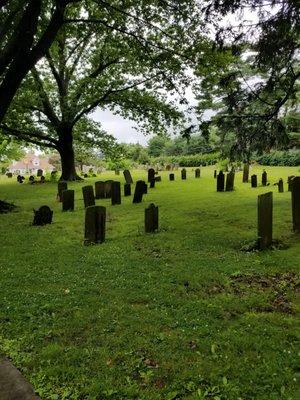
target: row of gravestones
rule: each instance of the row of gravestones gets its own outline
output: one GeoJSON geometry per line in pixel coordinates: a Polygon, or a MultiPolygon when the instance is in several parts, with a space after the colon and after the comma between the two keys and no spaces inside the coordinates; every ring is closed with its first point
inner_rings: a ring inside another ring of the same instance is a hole
{"type": "MultiPolygon", "coordinates": [[[[37,177],[42,177],[43,175],[43,171],[42,169],[38,169],[37,172],[37,177]]],[[[13,176],[14,175],[10,172],[6,173],[6,175],[8,178],[12,178],[13,176]]],[[[25,179],[24,176],[23,178],[25,179]]],[[[19,174],[18,176],[20,176],[19,174]]]]}
{"type": "MultiPolygon", "coordinates": [[[[41,183],[45,183],[46,181],[45,177],[43,176],[44,175],[40,176],[40,180],[39,181],[35,180],[35,178],[32,174],[28,179],[30,184],[41,183]]],[[[21,183],[21,184],[25,181],[25,177],[20,175],[18,175],[17,178],[17,182],[21,183]]]]}

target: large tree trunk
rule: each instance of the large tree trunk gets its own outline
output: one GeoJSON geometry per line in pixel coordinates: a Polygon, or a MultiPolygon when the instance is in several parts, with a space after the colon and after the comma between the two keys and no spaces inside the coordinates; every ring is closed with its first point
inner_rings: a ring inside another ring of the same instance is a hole
{"type": "Polygon", "coordinates": [[[58,149],[61,159],[61,165],[62,171],[61,180],[70,181],[82,180],[82,178],[77,174],[75,166],[75,156],[73,146],[73,141],[72,134],[64,132],[64,134],[60,136],[59,142],[58,149]]]}

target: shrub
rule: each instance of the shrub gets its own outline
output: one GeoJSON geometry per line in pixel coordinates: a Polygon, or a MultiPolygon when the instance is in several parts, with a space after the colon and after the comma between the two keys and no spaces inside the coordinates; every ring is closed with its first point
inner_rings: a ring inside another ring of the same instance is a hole
{"type": "Polygon", "coordinates": [[[265,154],[258,156],[255,158],[258,163],[263,165],[274,166],[299,166],[300,164],[300,150],[290,150],[288,151],[275,151],[265,154]]]}

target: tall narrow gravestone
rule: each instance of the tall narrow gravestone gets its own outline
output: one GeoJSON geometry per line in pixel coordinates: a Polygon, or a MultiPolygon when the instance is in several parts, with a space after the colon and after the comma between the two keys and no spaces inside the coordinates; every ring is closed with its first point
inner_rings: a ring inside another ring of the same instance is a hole
{"type": "Polygon", "coordinates": [[[101,181],[97,181],[96,183],[95,181],[95,198],[97,199],[101,199],[105,198],[105,182],[101,181]]]}
{"type": "Polygon", "coordinates": [[[182,180],[186,180],[186,170],[184,167],[181,171],[181,178],[182,180]]]}
{"type": "Polygon", "coordinates": [[[251,178],[251,187],[253,188],[257,188],[257,175],[252,175],[251,178]]]}
{"type": "Polygon", "coordinates": [[[148,187],[147,183],[143,181],[144,183],[144,194],[147,194],[148,192],[148,187]]]}
{"type": "Polygon", "coordinates": [[[65,181],[59,181],[58,183],[58,187],[57,200],[58,198],[59,202],[62,202],[62,192],[65,190],[67,190],[67,182],[65,181]]]}
{"type": "Polygon", "coordinates": [[[152,233],[158,230],[158,207],[151,203],[148,208],[145,209],[145,232],[148,233],[152,233]]]}
{"type": "Polygon", "coordinates": [[[218,175],[217,176],[217,190],[218,192],[222,192],[224,191],[225,177],[223,171],[220,171],[218,175]]]}
{"type": "Polygon", "coordinates": [[[62,193],[62,211],[74,211],[74,201],[75,191],[73,190],[64,190],[62,193]]]}
{"type": "Polygon", "coordinates": [[[93,186],[92,185],[88,185],[83,187],[82,186],[82,190],[84,202],[84,207],[86,208],[90,206],[94,206],[95,204],[95,199],[94,195],[93,186]]]}
{"type": "Polygon", "coordinates": [[[273,192],[269,192],[258,196],[258,243],[259,249],[264,249],[268,247],[272,244],[272,235],[273,213],[273,192]]]}
{"type": "Polygon", "coordinates": [[[124,184],[124,196],[131,196],[131,185],[129,184],[124,184]]]}
{"type": "Polygon", "coordinates": [[[214,178],[217,178],[217,170],[214,170],[214,178]]]}
{"type": "Polygon", "coordinates": [[[123,173],[125,180],[127,184],[132,184],[133,182],[131,174],[129,170],[124,170],[123,173]]]}
{"type": "Polygon", "coordinates": [[[235,173],[232,171],[231,171],[227,174],[226,179],[226,186],[225,190],[228,191],[233,191],[234,189],[234,185],[235,173]]]}
{"type": "Polygon", "coordinates": [[[293,230],[296,232],[300,233],[300,176],[298,176],[293,178],[292,189],[291,187],[292,197],[292,210],[293,226],[293,230]]]}
{"type": "Polygon", "coordinates": [[[145,192],[145,182],[141,180],[140,180],[136,182],[135,190],[133,199],[133,203],[140,203],[142,201],[143,195],[145,192]]]}
{"type": "Polygon", "coordinates": [[[200,178],[200,168],[196,168],[195,171],[195,178],[200,178]]]}
{"type": "Polygon", "coordinates": [[[288,191],[291,191],[292,190],[292,186],[293,178],[296,176],[289,176],[288,179],[287,184],[288,182],[288,191]]]}
{"type": "Polygon", "coordinates": [[[263,171],[262,176],[262,186],[266,186],[267,184],[267,172],[265,171],[263,171]]]}
{"type": "Polygon", "coordinates": [[[249,180],[249,164],[245,163],[243,166],[243,183],[247,183],[249,180]]]}
{"type": "Polygon", "coordinates": [[[111,194],[112,184],[114,181],[112,180],[109,180],[105,181],[105,198],[111,198],[111,194]]]}
{"type": "Polygon", "coordinates": [[[148,171],[148,182],[151,182],[151,180],[155,179],[155,170],[152,168],[151,167],[148,171]]]}
{"type": "Polygon", "coordinates": [[[96,243],[103,243],[105,240],[106,213],[106,208],[101,206],[90,206],[86,208],[85,219],[85,244],[96,243]]]}
{"type": "Polygon", "coordinates": [[[279,193],[283,193],[284,192],[284,188],[283,179],[279,179],[278,184],[278,191],[279,193]]]}
{"type": "Polygon", "coordinates": [[[169,174],[169,179],[170,181],[174,181],[175,180],[175,176],[174,173],[170,173],[172,174],[169,174]]]}
{"type": "Polygon", "coordinates": [[[121,204],[121,189],[120,182],[116,181],[113,181],[111,187],[111,204],[114,205],[121,204]]]}

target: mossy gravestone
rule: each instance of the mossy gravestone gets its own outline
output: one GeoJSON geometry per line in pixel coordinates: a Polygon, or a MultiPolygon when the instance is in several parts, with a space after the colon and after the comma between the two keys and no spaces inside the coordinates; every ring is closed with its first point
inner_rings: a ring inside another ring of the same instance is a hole
{"type": "Polygon", "coordinates": [[[151,203],[148,208],[145,209],[145,232],[148,233],[152,233],[158,230],[158,207],[151,203]]]}
{"type": "Polygon", "coordinates": [[[145,192],[145,182],[141,180],[140,180],[136,182],[135,190],[133,199],[133,203],[138,203],[142,202],[143,195],[145,192]]]}
{"type": "Polygon", "coordinates": [[[234,189],[234,185],[235,173],[232,171],[228,173],[226,177],[226,186],[225,190],[228,191],[233,191],[234,189]]]}
{"type": "Polygon", "coordinates": [[[85,244],[99,243],[103,243],[105,240],[106,216],[106,208],[101,206],[90,206],[86,208],[85,217],[85,244]]]}
{"type": "Polygon", "coordinates": [[[94,195],[93,186],[92,185],[89,185],[82,187],[83,198],[84,202],[84,207],[87,208],[87,207],[95,205],[95,199],[94,195]]]}
{"type": "Polygon", "coordinates": [[[106,182],[105,180],[105,197],[107,198],[111,198],[111,193],[112,183],[115,181],[111,180],[107,180],[106,182]]]}
{"type": "Polygon", "coordinates": [[[300,233],[300,176],[298,176],[293,178],[292,189],[291,187],[292,197],[292,208],[293,226],[293,230],[296,232],[300,233]]]}
{"type": "Polygon", "coordinates": [[[62,200],[62,193],[63,191],[68,189],[67,184],[67,182],[65,181],[59,181],[58,184],[58,191],[57,198],[59,201],[60,203],[62,200]]]}
{"type": "Polygon", "coordinates": [[[151,182],[151,180],[155,179],[155,170],[152,168],[151,167],[148,171],[148,182],[151,182]]]}
{"type": "Polygon", "coordinates": [[[200,170],[201,169],[197,168],[195,170],[195,178],[200,178],[200,170]]]}
{"type": "Polygon", "coordinates": [[[247,183],[249,180],[249,164],[245,163],[243,166],[243,178],[242,182],[245,183],[247,183]]]}
{"type": "Polygon", "coordinates": [[[185,168],[181,170],[181,178],[182,180],[186,180],[186,169],[185,168]]]}
{"type": "Polygon", "coordinates": [[[43,170],[42,169],[38,169],[37,172],[37,177],[41,177],[43,174],[43,170]]]}
{"type": "Polygon", "coordinates": [[[170,181],[174,181],[175,180],[175,176],[172,172],[170,175],[169,173],[169,179],[170,181]]]}
{"type": "Polygon", "coordinates": [[[220,171],[218,175],[217,176],[217,190],[218,192],[222,192],[224,191],[225,181],[225,177],[223,171],[220,171]]]}
{"type": "Polygon", "coordinates": [[[42,206],[37,210],[34,210],[34,214],[33,225],[37,226],[41,226],[52,223],[53,211],[46,205],[42,206]]]}
{"type": "Polygon", "coordinates": [[[73,190],[66,190],[62,192],[62,211],[74,211],[74,201],[75,191],[73,190]]]}
{"type": "Polygon", "coordinates": [[[259,249],[264,249],[272,245],[272,234],[273,212],[273,192],[269,192],[258,196],[258,243],[259,249]]]}
{"type": "Polygon", "coordinates": [[[117,181],[113,181],[111,185],[111,204],[113,205],[117,205],[121,204],[121,189],[120,182],[117,181]]]}
{"type": "Polygon", "coordinates": [[[266,171],[263,171],[262,176],[262,186],[266,186],[267,184],[267,175],[266,171]]]}
{"type": "Polygon", "coordinates": [[[278,184],[278,191],[279,193],[283,193],[284,192],[284,188],[283,179],[279,179],[278,184]]]}
{"type": "Polygon", "coordinates": [[[124,184],[124,196],[131,196],[131,184],[124,184]]]}
{"type": "Polygon", "coordinates": [[[133,182],[131,174],[129,170],[124,170],[123,173],[125,180],[127,184],[132,184],[133,182]]]}
{"type": "Polygon", "coordinates": [[[95,198],[97,199],[101,199],[105,198],[105,182],[101,181],[97,181],[96,183],[95,181],[95,198]]]}
{"type": "Polygon", "coordinates": [[[257,188],[257,175],[252,175],[251,178],[251,187],[253,188],[257,188]]]}

